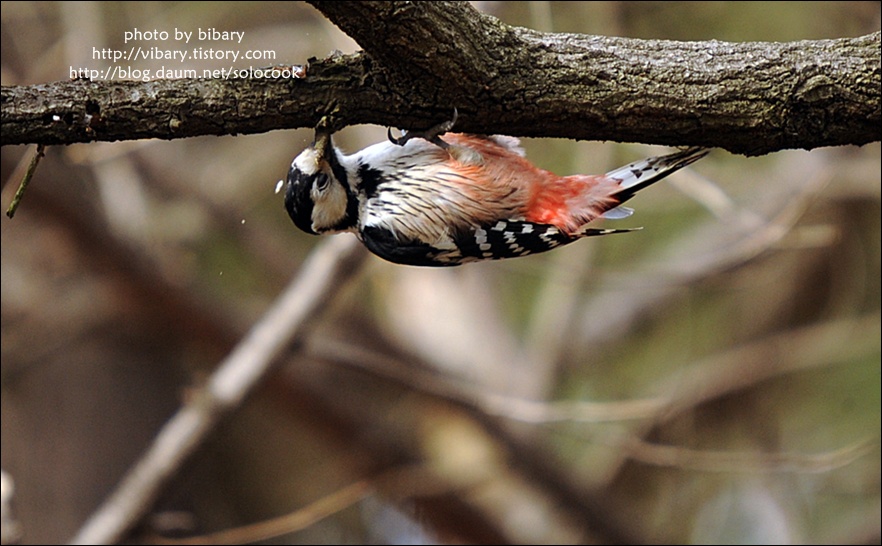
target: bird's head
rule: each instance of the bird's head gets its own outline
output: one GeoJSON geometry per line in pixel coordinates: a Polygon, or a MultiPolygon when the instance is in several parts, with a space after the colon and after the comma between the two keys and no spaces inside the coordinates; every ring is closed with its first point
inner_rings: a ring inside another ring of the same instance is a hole
{"type": "Polygon", "coordinates": [[[330,133],[317,130],[315,142],[298,155],[293,161],[288,173],[285,200],[285,207],[296,226],[309,234],[319,234],[346,230],[354,226],[356,219],[352,217],[354,209],[352,205],[354,197],[348,183],[348,176],[346,170],[341,163],[341,157],[332,142],[330,133]]]}

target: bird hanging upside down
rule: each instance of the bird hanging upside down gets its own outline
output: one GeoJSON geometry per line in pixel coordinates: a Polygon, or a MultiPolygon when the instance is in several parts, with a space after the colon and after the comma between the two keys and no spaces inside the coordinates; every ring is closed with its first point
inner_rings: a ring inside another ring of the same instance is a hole
{"type": "Polygon", "coordinates": [[[480,260],[510,258],[543,252],[585,237],[632,230],[590,228],[588,224],[599,217],[618,219],[628,216],[634,211],[620,205],[635,193],[705,156],[709,150],[695,147],[677,153],[640,160],[602,175],[575,175],[562,177],[532,165],[514,137],[447,133],[456,118],[422,133],[411,133],[376,144],[346,156],[331,142],[330,134],[317,130],[316,142],[293,159],[287,178],[285,206],[296,226],[310,234],[353,231],[371,252],[394,263],[422,266],[452,266],[480,260]]]}

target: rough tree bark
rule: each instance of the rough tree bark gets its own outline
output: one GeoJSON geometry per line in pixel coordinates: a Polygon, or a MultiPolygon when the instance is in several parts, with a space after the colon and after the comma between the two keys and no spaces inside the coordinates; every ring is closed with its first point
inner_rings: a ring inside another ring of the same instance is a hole
{"type": "Polygon", "coordinates": [[[361,123],[419,129],[449,118],[454,107],[460,111],[457,131],[717,147],[752,156],[783,149],[869,143],[882,137],[882,100],[880,96],[880,32],[856,38],[778,43],[683,42],[547,33],[509,26],[461,2],[309,2],[363,46],[364,52],[310,61],[304,78],[283,80],[161,80],[149,82],[102,82],[76,81],[2,88],[2,144],[44,143],[49,144],[151,138],[173,139],[191,136],[258,133],[276,129],[315,126],[322,116],[330,114],[335,128],[361,123]]]}

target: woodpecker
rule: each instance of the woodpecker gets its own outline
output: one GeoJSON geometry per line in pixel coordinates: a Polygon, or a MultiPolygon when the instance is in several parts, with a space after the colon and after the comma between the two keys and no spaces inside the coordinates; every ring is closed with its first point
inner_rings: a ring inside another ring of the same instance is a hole
{"type": "Polygon", "coordinates": [[[332,143],[330,134],[317,132],[316,142],[294,158],[288,173],[285,206],[295,225],[311,235],[353,231],[371,252],[393,263],[418,266],[454,266],[473,261],[518,257],[550,250],[585,237],[632,231],[628,229],[597,229],[587,225],[599,217],[617,219],[629,216],[633,211],[621,205],[637,192],[705,156],[709,150],[696,147],[668,155],[643,159],[601,175],[558,176],[529,162],[515,137],[448,133],[452,120],[422,133],[412,132],[368,147],[351,155],[345,155],[332,143]]]}

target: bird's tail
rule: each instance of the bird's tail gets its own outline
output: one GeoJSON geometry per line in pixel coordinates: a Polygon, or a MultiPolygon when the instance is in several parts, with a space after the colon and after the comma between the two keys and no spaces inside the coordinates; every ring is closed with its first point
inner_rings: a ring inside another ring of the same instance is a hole
{"type": "Polygon", "coordinates": [[[601,235],[611,232],[610,230],[594,230],[585,226],[596,218],[619,219],[630,216],[634,210],[620,205],[632,197],[637,192],[705,156],[710,150],[694,147],[683,151],[663,156],[652,157],[623,166],[601,176],[587,175],[574,175],[560,178],[561,183],[556,186],[558,193],[546,192],[539,197],[547,201],[536,208],[549,213],[544,216],[529,219],[541,223],[552,223],[567,233],[578,233],[582,236],[591,235],[601,235]],[[557,214],[562,208],[567,214],[557,214]]]}
{"type": "Polygon", "coordinates": [[[606,173],[607,178],[619,180],[620,190],[614,194],[619,203],[623,203],[632,197],[637,192],[702,158],[709,153],[710,149],[698,147],[692,147],[685,150],[668,155],[652,157],[631,163],[606,173]]]}

